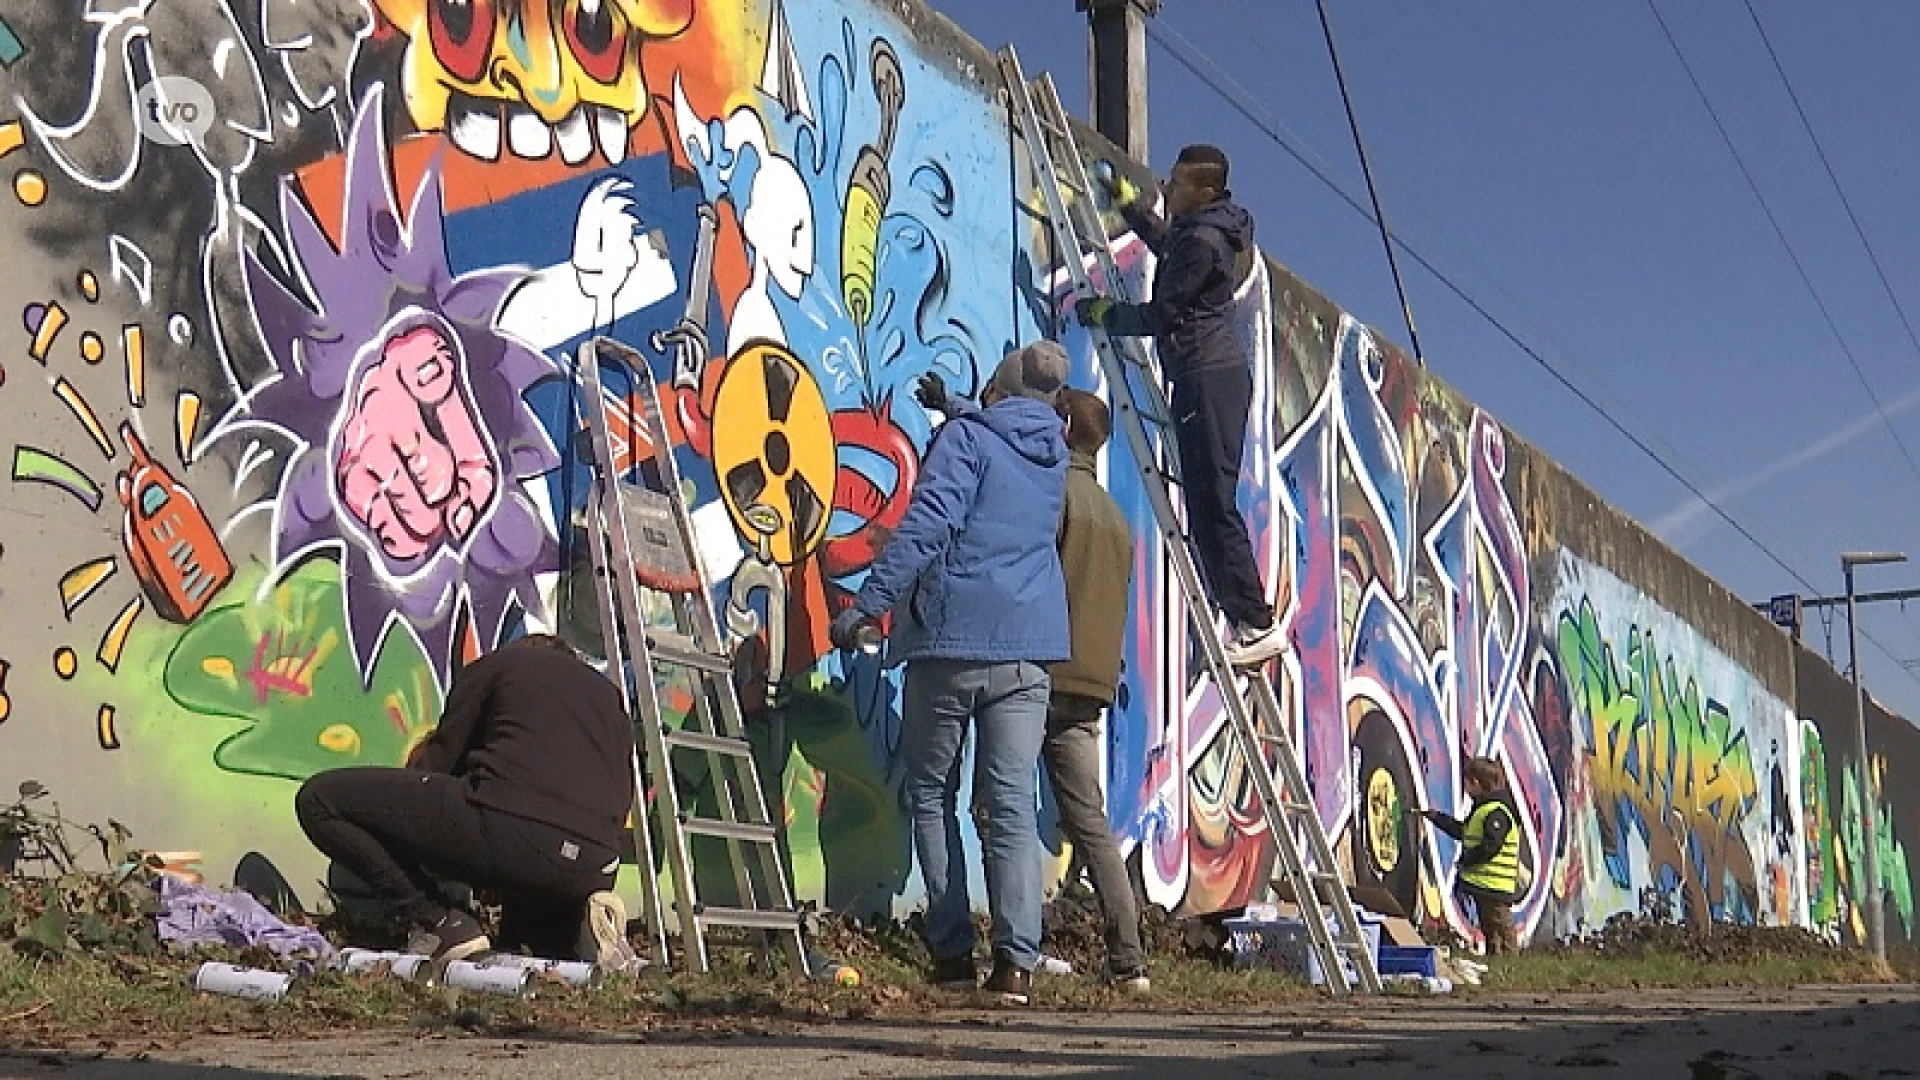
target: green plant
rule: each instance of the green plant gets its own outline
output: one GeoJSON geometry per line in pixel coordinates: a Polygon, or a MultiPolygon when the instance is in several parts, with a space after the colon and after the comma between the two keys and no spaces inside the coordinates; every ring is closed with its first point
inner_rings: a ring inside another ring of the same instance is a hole
{"type": "Polygon", "coordinates": [[[77,825],[64,818],[42,784],[29,779],[19,786],[17,800],[0,809],[0,942],[20,954],[35,957],[58,957],[78,948],[150,953],[159,947],[153,919],[160,909],[154,881],[158,860],[128,848],[131,832],[119,822],[110,820],[107,825],[77,825]],[[91,837],[107,869],[89,872],[81,864],[88,845],[77,837],[91,837]],[[38,873],[24,873],[26,865],[35,865],[38,873]],[[35,805],[45,800],[46,811],[35,805]]]}

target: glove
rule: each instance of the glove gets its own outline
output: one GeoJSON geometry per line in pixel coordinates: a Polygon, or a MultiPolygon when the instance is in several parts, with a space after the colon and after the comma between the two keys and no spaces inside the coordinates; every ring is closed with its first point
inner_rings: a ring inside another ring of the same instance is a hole
{"type": "Polygon", "coordinates": [[[871,620],[856,607],[849,606],[833,618],[829,628],[829,640],[835,647],[845,650],[855,650],[859,648],[859,630],[871,620]]]}
{"type": "Polygon", "coordinates": [[[1122,173],[1110,161],[1102,160],[1095,163],[1094,179],[1115,206],[1127,206],[1135,202],[1140,194],[1140,189],[1132,180],[1122,173]]]}
{"type": "Polygon", "coordinates": [[[950,393],[941,376],[936,372],[929,372],[921,377],[916,384],[915,398],[926,409],[943,413],[947,412],[950,399],[950,393]]]}
{"type": "Polygon", "coordinates": [[[1104,328],[1107,319],[1114,305],[1112,300],[1106,297],[1085,297],[1076,301],[1075,306],[1076,317],[1084,325],[1091,328],[1104,328]]]}

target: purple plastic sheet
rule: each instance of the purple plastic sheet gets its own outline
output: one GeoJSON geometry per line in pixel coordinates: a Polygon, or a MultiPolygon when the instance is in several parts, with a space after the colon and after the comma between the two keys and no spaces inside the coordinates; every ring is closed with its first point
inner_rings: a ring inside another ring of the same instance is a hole
{"type": "Polygon", "coordinates": [[[335,950],[322,934],[312,928],[288,925],[246,892],[216,892],[169,875],[161,875],[158,886],[162,907],[157,923],[160,939],[179,946],[218,945],[239,948],[263,945],[283,959],[308,958],[329,960],[335,950]]]}

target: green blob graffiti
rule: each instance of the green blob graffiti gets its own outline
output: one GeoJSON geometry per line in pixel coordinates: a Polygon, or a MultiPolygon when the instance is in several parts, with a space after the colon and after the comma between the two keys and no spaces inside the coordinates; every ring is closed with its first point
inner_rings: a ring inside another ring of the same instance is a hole
{"type": "MultiPolygon", "coordinates": [[[[1876,845],[1882,892],[1890,908],[1898,914],[1904,935],[1911,938],[1914,926],[1914,899],[1904,844],[1895,836],[1890,807],[1879,796],[1883,793],[1876,791],[1876,845]]],[[[1863,802],[1857,770],[1850,768],[1844,771],[1840,841],[1844,849],[1850,888],[1856,900],[1865,890],[1864,868],[1865,856],[1864,824],[1862,820],[1863,802]]],[[[1885,763],[1876,761],[1874,767],[1876,788],[1885,763]]],[[[1857,936],[1865,931],[1863,923],[1855,927],[1857,936]]]]}
{"type": "Polygon", "coordinates": [[[420,649],[407,634],[391,634],[375,664],[370,685],[363,688],[347,639],[336,563],[317,559],[289,575],[263,599],[253,598],[209,611],[181,635],[165,662],[164,687],[177,704],[194,713],[250,721],[250,726],[222,742],[213,754],[216,765],[225,771],[301,780],[326,769],[354,765],[396,765],[436,720],[440,696],[420,649]]]}
{"type": "Polygon", "coordinates": [[[1827,760],[1823,740],[1813,723],[1802,722],[1801,795],[1803,816],[1807,887],[1810,923],[1817,927],[1832,927],[1838,913],[1838,857],[1833,840],[1833,819],[1827,784],[1827,760]]]}

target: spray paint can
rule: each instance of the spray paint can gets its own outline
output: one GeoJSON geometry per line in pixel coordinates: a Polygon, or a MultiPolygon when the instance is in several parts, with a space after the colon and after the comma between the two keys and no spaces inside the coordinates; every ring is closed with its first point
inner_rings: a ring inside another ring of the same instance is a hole
{"type": "Polygon", "coordinates": [[[372,971],[381,964],[390,962],[402,956],[400,952],[349,947],[340,950],[336,958],[336,967],[344,972],[357,974],[372,971]]]}
{"type": "Polygon", "coordinates": [[[338,960],[338,967],[349,973],[364,973],[374,971],[385,964],[395,978],[412,979],[419,974],[429,958],[421,955],[391,951],[350,948],[341,950],[338,960]]]}
{"type": "Polygon", "coordinates": [[[572,986],[595,986],[600,981],[601,973],[594,963],[579,961],[565,961],[511,954],[499,954],[486,957],[484,964],[488,966],[522,969],[532,973],[551,973],[572,986]]]}
{"type": "Polygon", "coordinates": [[[880,652],[884,637],[879,628],[871,623],[866,623],[861,626],[856,633],[856,639],[860,652],[868,656],[876,655],[880,652]]]}
{"type": "Polygon", "coordinates": [[[285,996],[294,976],[285,973],[247,968],[225,963],[206,962],[197,970],[192,983],[196,990],[258,1001],[275,1001],[285,996]]]}
{"type": "Polygon", "coordinates": [[[518,996],[524,991],[532,973],[530,969],[510,966],[493,966],[463,961],[456,961],[448,964],[439,981],[448,987],[509,996],[518,996]]]}

